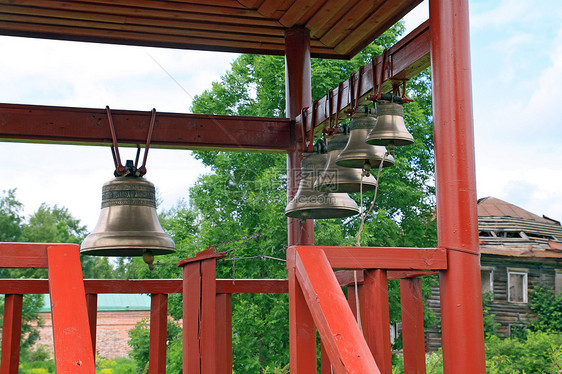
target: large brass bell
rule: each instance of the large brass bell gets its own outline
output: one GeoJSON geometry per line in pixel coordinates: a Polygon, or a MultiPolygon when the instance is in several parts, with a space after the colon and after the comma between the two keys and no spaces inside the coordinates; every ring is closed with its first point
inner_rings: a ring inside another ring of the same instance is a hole
{"type": "Polygon", "coordinates": [[[376,121],[375,117],[370,114],[368,107],[361,107],[358,112],[354,114],[350,126],[350,134],[348,142],[343,150],[336,159],[336,164],[348,168],[355,168],[368,170],[379,167],[384,158],[383,167],[394,166],[394,158],[389,154],[385,156],[386,150],[384,146],[376,146],[365,143],[368,134],[374,128],[376,121]]]}
{"type": "Polygon", "coordinates": [[[337,165],[336,160],[348,142],[350,136],[340,133],[330,139],[327,147],[328,153],[328,159],[325,168],[319,175],[313,187],[321,192],[332,192],[351,193],[363,191],[363,192],[375,189],[376,185],[376,180],[372,175],[366,176],[362,176],[362,170],[358,169],[343,167],[337,165]]]}
{"type": "Polygon", "coordinates": [[[341,218],[352,216],[359,213],[359,208],[353,199],[351,199],[347,193],[334,193],[320,192],[313,189],[314,182],[319,172],[324,166],[326,162],[326,154],[312,153],[306,156],[301,163],[301,178],[297,192],[293,199],[288,204],[285,211],[286,216],[299,219],[318,219],[341,218]]]}
{"type": "Polygon", "coordinates": [[[101,213],[96,226],[91,234],[87,236],[81,245],[81,253],[89,255],[112,256],[142,256],[150,266],[152,255],[166,254],[175,252],[175,244],[169,235],[165,233],[159,222],[156,210],[155,189],[153,184],[141,177],[133,175],[117,177],[104,184],[102,188],[102,196],[101,213]]]}
{"type": "Polygon", "coordinates": [[[402,105],[394,102],[384,101],[379,101],[377,104],[377,117],[375,126],[369,134],[366,140],[366,143],[374,145],[385,146],[400,146],[412,144],[414,141],[413,137],[406,128],[404,121],[404,109],[402,105]]]}

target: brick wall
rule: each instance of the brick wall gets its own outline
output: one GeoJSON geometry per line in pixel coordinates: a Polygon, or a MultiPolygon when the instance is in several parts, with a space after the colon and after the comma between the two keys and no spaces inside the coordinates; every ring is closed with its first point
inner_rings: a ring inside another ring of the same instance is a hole
{"type": "MultiPolygon", "coordinates": [[[[99,357],[109,358],[126,357],[131,348],[127,343],[129,339],[128,335],[128,331],[136,325],[136,323],[144,319],[148,319],[150,315],[150,311],[145,310],[141,311],[98,311],[97,316],[96,353],[99,357]]],[[[40,329],[40,338],[37,344],[47,346],[47,349],[53,352],[52,320],[50,313],[39,313],[40,318],[44,321],[44,326],[40,329]]]]}

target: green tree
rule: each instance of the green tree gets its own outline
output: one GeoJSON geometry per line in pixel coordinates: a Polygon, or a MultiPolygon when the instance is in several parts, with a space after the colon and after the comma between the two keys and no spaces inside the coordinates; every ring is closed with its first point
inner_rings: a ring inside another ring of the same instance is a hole
{"type": "Polygon", "coordinates": [[[22,203],[17,200],[15,195],[16,189],[3,190],[0,199],[0,242],[13,242],[18,241],[21,235],[21,226],[23,222],[23,217],[21,214],[23,207],[22,203]]]}

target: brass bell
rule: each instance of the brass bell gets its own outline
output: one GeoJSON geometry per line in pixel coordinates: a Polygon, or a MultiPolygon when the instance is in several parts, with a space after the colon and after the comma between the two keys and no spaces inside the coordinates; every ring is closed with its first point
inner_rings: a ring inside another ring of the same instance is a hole
{"type": "Polygon", "coordinates": [[[343,167],[337,165],[336,160],[348,142],[350,136],[340,133],[331,138],[327,147],[328,153],[328,159],[325,167],[314,184],[314,188],[323,192],[334,192],[351,193],[363,191],[363,192],[375,189],[376,185],[376,180],[372,175],[364,176],[362,170],[358,169],[343,167]]]}
{"type": "Polygon", "coordinates": [[[101,213],[96,226],[91,234],[87,236],[81,245],[81,253],[89,255],[112,256],[142,256],[149,265],[154,255],[175,253],[175,244],[169,235],[165,233],[159,222],[156,210],[155,188],[153,183],[134,175],[130,175],[117,177],[104,184],[102,188],[102,196],[101,213]]]}
{"type": "Polygon", "coordinates": [[[376,146],[365,143],[368,134],[374,128],[376,121],[375,117],[369,113],[369,107],[364,107],[354,114],[350,126],[350,133],[349,140],[346,146],[336,159],[336,164],[343,167],[350,168],[355,168],[368,170],[379,167],[384,157],[383,167],[388,167],[394,165],[394,158],[389,154],[385,156],[386,150],[384,146],[376,146]]]}
{"type": "Polygon", "coordinates": [[[412,144],[414,141],[413,137],[408,131],[404,122],[404,109],[402,105],[394,102],[380,101],[377,104],[377,117],[375,126],[369,134],[365,142],[372,145],[387,146],[400,146],[412,144]]]}
{"type": "Polygon", "coordinates": [[[294,197],[287,206],[285,212],[286,216],[299,219],[318,219],[341,218],[352,216],[359,213],[359,209],[354,200],[350,198],[348,194],[344,193],[334,193],[320,192],[313,189],[314,182],[319,170],[322,170],[326,162],[326,154],[312,153],[306,156],[301,163],[301,178],[297,192],[294,197]]]}

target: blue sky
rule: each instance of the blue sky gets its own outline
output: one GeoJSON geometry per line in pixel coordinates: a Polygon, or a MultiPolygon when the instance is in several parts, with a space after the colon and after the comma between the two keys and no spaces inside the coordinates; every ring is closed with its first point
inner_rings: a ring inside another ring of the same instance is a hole
{"type": "MultiPolygon", "coordinates": [[[[562,220],[562,119],[562,45],[562,2],[509,0],[499,1],[469,0],[470,9],[474,118],[478,197],[495,196],[540,215],[562,220]]],[[[151,110],[154,106],[158,111],[187,112],[192,96],[205,90],[224,73],[236,55],[223,53],[172,50],[0,37],[0,102],[12,103],[104,108],[107,104],[114,109],[151,110]],[[183,90],[156,64],[155,59],[181,84],[183,90]]],[[[35,211],[41,202],[63,205],[92,229],[98,217],[102,184],[112,178],[112,162],[109,149],[105,147],[56,146],[0,143],[0,190],[17,187],[17,196],[25,205],[27,215],[35,211]]],[[[188,151],[156,150],[150,152],[147,177],[159,188],[163,208],[170,208],[181,198],[187,198],[187,189],[204,170],[198,162],[190,158],[188,151]]],[[[427,4],[423,3],[407,17],[407,27],[411,29],[427,18],[427,4]]],[[[132,158],[135,150],[123,149],[124,158],[132,158]]]]}

